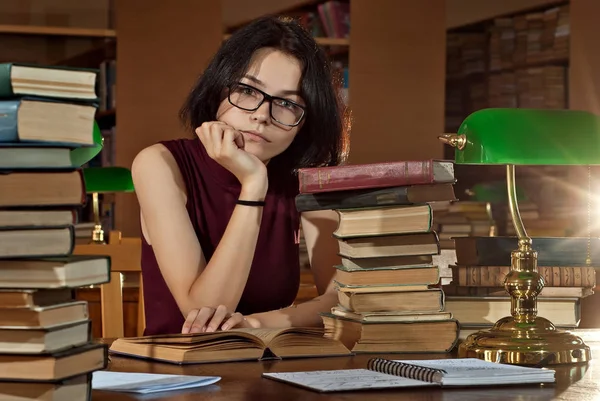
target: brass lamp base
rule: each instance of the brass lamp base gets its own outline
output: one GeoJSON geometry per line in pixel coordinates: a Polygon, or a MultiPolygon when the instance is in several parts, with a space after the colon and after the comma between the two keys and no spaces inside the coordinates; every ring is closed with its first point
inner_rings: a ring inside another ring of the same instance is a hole
{"type": "Polygon", "coordinates": [[[516,323],[513,317],[509,316],[499,320],[492,329],[471,334],[459,347],[458,352],[459,357],[466,358],[477,358],[492,362],[522,365],[551,365],[587,362],[591,360],[591,352],[589,347],[578,337],[570,333],[557,330],[551,322],[541,317],[537,317],[532,323],[516,323]]]}
{"type": "Polygon", "coordinates": [[[537,266],[537,253],[532,246],[532,239],[527,235],[518,209],[516,191],[514,165],[507,165],[507,185],[509,205],[514,226],[518,236],[518,249],[511,252],[511,269],[504,281],[504,286],[511,299],[511,316],[505,317],[496,322],[491,330],[471,334],[459,347],[458,353],[460,357],[474,357],[492,362],[522,365],[550,365],[584,363],[592,359],[590,348],[578,337],[568,332],[560,331],[547,319],[537,316],[537,298],[544,286],[544,279],[540,276],[537,266]]]}

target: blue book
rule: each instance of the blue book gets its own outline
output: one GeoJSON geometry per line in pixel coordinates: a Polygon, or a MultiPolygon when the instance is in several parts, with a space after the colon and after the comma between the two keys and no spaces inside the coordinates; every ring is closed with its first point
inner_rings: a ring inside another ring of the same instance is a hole
{"type": "Polygon", "coordinates": [[[96,105],[59,102],[50,99],[23,98],[0,100],[0,147],[15,146],[55,146],[76,147],[93,145],[93,133],[96,105]]]}

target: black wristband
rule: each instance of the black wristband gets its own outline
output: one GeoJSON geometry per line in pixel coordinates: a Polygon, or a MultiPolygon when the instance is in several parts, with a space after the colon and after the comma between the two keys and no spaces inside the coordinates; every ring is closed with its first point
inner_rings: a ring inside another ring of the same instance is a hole
{"type": "Polygon", "coordinates": [[[260,207],[265,206],[265,201],[259,201],[241,200],[239,198],[236,202],[236,204],[248,206],[255,206],[260,207]]]}

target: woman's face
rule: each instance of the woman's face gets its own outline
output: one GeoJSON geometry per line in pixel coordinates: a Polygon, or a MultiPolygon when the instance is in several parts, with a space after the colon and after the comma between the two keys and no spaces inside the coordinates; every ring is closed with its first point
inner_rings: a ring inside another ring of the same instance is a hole
{"type": "Polygon", "coordinates": [[[298,60],[277,50],[264,48],[257,51],[251,61],[248,71],[241,80],[240,85],[233,89],[221,103],[217,112],[217,120],[224,122],[242,133],[245,143],[245,150],[256,156],[265,163],[287,149],[292,142],[301,127],[305,117],[301,106],[305,106],[304,100],[300,96],[301,65],[298,60]],[[271,100],[265,99],[256,110],[247,110],[243,109],[254,109],[264,97],[263,92],[278,99],[271,100]],[[289,126],[299,121],[297,126],[289,126]],[[231,102],[235,103],[238,107],[234,106],[231,102]]]}

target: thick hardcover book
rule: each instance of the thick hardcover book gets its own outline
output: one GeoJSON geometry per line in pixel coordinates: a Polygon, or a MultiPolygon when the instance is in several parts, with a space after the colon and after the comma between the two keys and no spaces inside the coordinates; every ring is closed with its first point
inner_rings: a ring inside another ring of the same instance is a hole
{"type": "Polygon", "coordinates": [[[10,63],[0,63],[0,98],[30,95],[52,98],[94,102],[98,100],[95,88],[98,70],[92,69],[63,66],[44,65],[9,62],[10,63]]]}
{"type": "Polygon", "coordinates": [[[453,184],[436,184],[434,185],[419,185],[405,186],[375,189],[369,188],[365,189],[317,193],[309,193],[299,194],[295,200],[297,210],[301,212],[319,210],[361,208],[390,206],[397,205],[408,205],[428,202],[445,201],[452,201],[456,200],[453,184]]]}
{"type": "Polygon", "coordinates": [[[0,171],[0,209],[19,209],[23,210],[34,208],[46,209],[60,207],[80,207],[86,203],[86,194],[84,177],[81,169],[66,169],[59,170],[0,171]]]}
{"type": "MultiPolygon", "coordinates": [[[[538,254],[538,266],[568,267],[581,266],[586,266],[586,259],[588,251],[588,241],[590,241],[590,254],[593,265],[600,265],[600,238],[572,237],[534,237],[532,241],[532,247],[538,254]]],[[[454,237],[457,265],[474,266],[511,266],[511,252],[518,249],[518,237],[454,237]]]]}
{"type": "Polygon", "coordinates": [[[39,146],[61,146],[69,147],[90,146],[94,144],[93,138],[94,118],[97,106],[90,104],[77,104],[55,101],[51,99],[27,98],[14,99],[0,100],[0,113],[3,117],[0,121],[0,146],[12,146],[24,144],[35,144],[39,146]]]}
{"type": "Polygon", "coordinates": [[[383,163],[336,166],[298,169],[299,193],[312,193],[387,187],[444,183],[455,183],[453,162],[440,160],[420,160],[418,161],[402,161],[383,163]]]}

